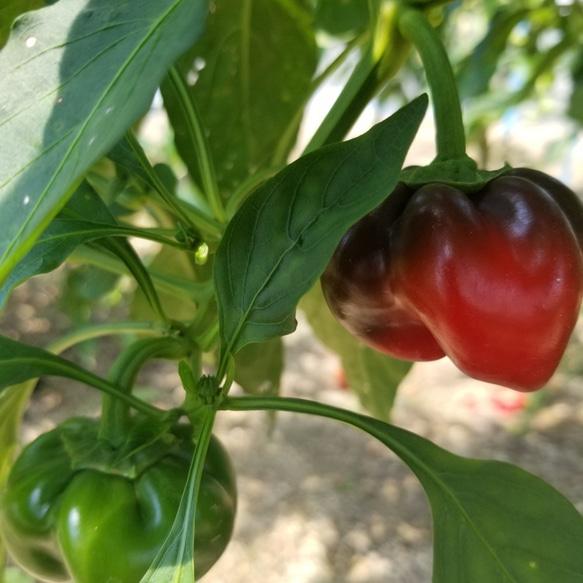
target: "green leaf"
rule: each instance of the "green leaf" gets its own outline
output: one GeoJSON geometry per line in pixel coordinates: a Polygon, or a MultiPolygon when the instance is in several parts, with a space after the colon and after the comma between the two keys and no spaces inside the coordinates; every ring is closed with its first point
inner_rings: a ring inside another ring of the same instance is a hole
{"type": "MultiPolygon", "coordinates": [[[[302,110],[311,88],[311,80],[316,68],[318,55],[308,14],[293,0],[216,0],[205,31],[200,40],[179,62],[180,69],[192,86],[191,90],[207,131],[218,183],[223,193],[232,193],[242,180],[261,168],[267,166],[281,137],[298,112],[302,110]]],[[[162,86],[164,101],[175,133],[176,145],[192,176],[197,180],[200,176],[195,148],[187,132],[187,124],[180,104],[170,86],[162,86]]]]}
{"type": "Polygon", "coordinates": [[[276,397],[226,397],[220,408],[239,411],[256,409],[300,412],[328,417],[357,427],[378,439],[401,458],[417,476],[427,495],[432,509],[434,532],[434,560],[433,583],[580,583],[583,579],[583,518],[572,503],[553,487],[533,474],[505,462],[470,459],[455,455],[419,436],[381,421],[352,412],[307,400],[276,397]]]}
{"type": "Polygon", "coordinates": [[[300,298],[314,283],[326,266],[341,237],[350,226],[386,198],[396,184],[403,161],[427,107],[427,96],[422,96],[362,136],[346,142],[332,145],[304,156],[264,183],[250,195],[229,224],[216,253],[215,277],[222,345],[226,355],[235,353],[246,344],[263,341],[292,332],[295,328],[295,308],[300,298]]]}
{"type": "Polygon", "coordinates": [[[131,143],[126,134],[108,153],[107,157],[117,165],[125,169],[131,174],[140,178],[143,182],[147,184],[155,191],[157,185],[152,181],[150,176],[145,170],[134,148],[140,148],[142,156],[146,159],[146,155],[141,148],[140,144],[135,140],[131,143]]]}
{"type": "MultiPolygon", "coordinates": [[[[130,236],[141,237],[145,234],[140,228],[124,227],[117,225],[107,209],[88,185],[84,181],[73,198],[88,204],[83,215],[88,215],[90,210],[94,212],[93,216],[96,220],[105,222],[96,222],[73,218],[77,214],[73,205],[67,205],[62,213],[52,221],[31,249],[12,271],[0,289],[0,310],[4,307],[10,293],[16,286],[32,276],[52,271],[62,264],[69,255],[80,245],[111,236],[118,237],[130,236]]],[[[125,249],[125,253],[134,255],[133,250],[126,241],[116,241],[113,246],[118,251],[120,246],[125,249]]],[[[113,245],[109,242],[108,249],[113,245]]]]}
{"type": "Polygon", "coordinates": [[[55,376],[68,378],[76,380],[98,389],[105,393],[116,397],[138,410],[150,415],[157,417],[164,415],[160,410],[121,390],[111,383],[79,366],[44,349],[23,343],[0,335],[0,397],[7,393],[14,391],[26,392],[27,388],[25,382],[43,376],[55,376]],[[18,389],[12,388],[12,385],[21,385],[18,389]]]}
{"type": "Polygon", "coordinates": [[[51,6],[23,15],[16,20],[8,43],[0,53],[0,126],[3,132],[0,147],[0,282],[4,279],[62,207],[85,172],[119,140],[125,131],[148,107],[160,80],[171,63],[196,40],[202,29],[207,6],[206,0],[159,0],[152,2],[105,0],[97,4],[86,0],[61,0],[51,6]]]}
{"type": "Polygon", "coordinates": [[[412,363],[390,357],[366,346],[351,334],[337,321],[328,308],[318,282],[301,300],[300,307],[305,314],[315,334],[320,341],[339,356],[347,384],[358,396],[361,403],[375,418],[390,422],[392,408],[399,385],[411,368],[412,363]]]}
{"type": "Polygon", "coordinates": [[[249,344],[242,348],[235,357],[235,380],[241,387],[246,394],[256,395],[261,394],[278,394],[280,389],[281,377],[284,367],[284,353],[283,344],[280,338],[275,338],[266,342],[249,344]]]}
{"type": "Polygon", "coordinates": [[[11,26],[16,17],[26,12],[43,7],[45,2],[42,0],[3,0],[2,4],[0,7],[0,48],[2,48],[6,42],[8,38],[11,26]]]}
{"type": "Polygon", "coordinates": [[[572,87],[568,105],[567,114],[573,119],[580,123],[578,124],[583,124],[583,49],[580,48],[575,58],[571,73],[572,81],[572,87]]]}
{"type": "Polygon", "coordinates": [[[187,481],[177,513],[169,534],[149,569],[139,583],[195,583],[194,547],[195,535],[195,521],[198,497],[206,454],[211,437],[216,411],[207,408],[202,424],[194,455],[192,461],[187,481]]]}
{"type": "MultiPolygon", "coordinates": [[[[6,392],[11,393],[13,389],[7,390],[11,385],[16,385],[46,375],[60,376],[79,380],[85,382],[93,374],[73,363],[51,353],[41,348],[26,344],[0,335],[0,397],[6,392]]],[[[25,388],[20,386],[20,392],[25,392],[25,388]]]]}
{"type": "Polygon", "coordinates": [[[357,31],[365,28],[370,23],[369,6],[369,2],[361,0],[343,0],[339,2],[338,0],[318,0],[315,12],[315,24],[324,30],[329,34],[336,36],[343,36],[352,34],[357,31]]]}

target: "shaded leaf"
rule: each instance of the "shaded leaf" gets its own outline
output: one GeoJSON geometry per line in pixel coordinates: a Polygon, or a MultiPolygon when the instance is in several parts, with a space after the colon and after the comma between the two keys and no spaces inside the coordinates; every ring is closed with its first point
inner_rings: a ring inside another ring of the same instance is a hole
{"type": "Polygon", "coordinates": [[[370,20],[369,9],[369,2],[361,0],[344,0],[339,2],[338,0],[318,0],[315,12],[315,25],[320,27],[328,33],[335,36],[343,36],[363,29],[368,25],[370,20]]]}
{"type": "MultiPolygon", "coordinates": [[[[308,13],[292,0],[214,0],[214,9],[209,16],[206,29],[200,40],[179,62],[181,71],[192,86],[192,95],[196,101],[206,128],[220,188],[225,193],[231,193],[243,179],[268,164],[282,135],[303,106],[311,87],[310,83],[317,64],[318,54],[308,13]]],[[[187,135],[184,113],[170,86],[162,86],[164,101],[175,133],[176,145],[192,176],[196,179],[199,175],[195,147],[187,135]]]]}
{"type": "Polygon", "coordinates": [[[235,380],[241,387],[245,393],[254,395],[263,394],[278,395],[284,366],[284,350],[281,338],[275,338],[266,342],[249,344],[242,348],[235,357],[235,380]]]}
{"type": "Polygon", "coordinates": [[[215,277],[222,345],[226,352],[234,354],[245,345],[290,333],[295,329],[295,308],[300,298],[314,283],[326,266],[341,237],[350,226],[381,202],[395,186],[406,153],[426,110],[427,98],[422,96],[362,136],[346,142],[332,145],[304,156],[258,187],[246,200],[228,226],[216,254],[215,277]]]}
{"type": "MultiPolygon", "coordinates": [[[[45,375],[58,376],[75,379],[84,382],[91,378],[96,378],[92,373],[73,363],[43,349],[2,336],[0,336],[0,396],[3,396],[5,391],[10,394],[14,389],[6,390],[7,388],[45,375]]],[[[20,392],[26,392],[26,386],[20,386],[20,392]]]]}
{"type": "Polygon", "coordinates": [[[2,5],[0,5],[0,48],[2,48],[6,42],[8,38],[11,26],[16,17],[26,12],[43,7],[45,2],[42,0],[3,0],[2,5]]]}
{"type": "Polygon", "coordinates": [[[57,217],[51,223],[24,258],[17,265],[10,274],[0,289],[0,309],[2,309],[11,291],[18,285],[32,276],[52,271],[62,264],[69,255],[80,245],[99,239],[111,236],[119,237],[126,236],[140,236],[144,233],[137,228],[123,227],[115,224],[95,222],[57,217]]]}
{"type": "Polygon", "coordinates": [[[571,502],[549,484],[525,470],[504,462],[469,459],[452,454],[419,436],[371,419],[362,426],[400,456],[419,479],[430,501],[434,527],[434,562],[433,583],[556,583],[576,583],[583,580],[583,556],[579,551],[583,544],[583,518],[571,502]]]}
{"type": "Polygon", "coordinates": [[[305,314],[314,333],[321,342],[339,356],[347,386],[357,394],[361,403],[375,418],[390,422],[392,408],[399,385],[411,368],[412,363],[387,356],[366,346],[342,327],[329,310],[322,293],[320,285],[318,282],[301,300],[300,307],[305,314]]]}
{"type": "MultiPolygon", "coordinates": [[[[163,247],[148,266],[151,271],[159,275],[174,275],[182,277],[187,281],[195,281],[195,276],[192,264],[188,257],[185,253],[169,247],[163,247]]],[[[176,321],[188,321],[192,319],[196,310],[195,304],[191,297],[177,298],[174,294],[159,290],[160,300],[168,316],[176,321]]],[[[142,290],[137,290],[129,306],[133,320],[150,321],[155,319],[155,315],[147,298],[142,290]]]]}
{"type": "Polygon", "coordinates": [[[149,105],[159,82],[169,65],[194,42],[202,29],[207,5],[205,0],[158,0],[154,2],[115,0],[61,0],[54,5],[23,15],[16,20],[9,40],[0,54],[0,123],[3,137],[0,146],[0,282],[4,279],[64,204],[85,172],[120,139],[127,128],[149,105]]]}

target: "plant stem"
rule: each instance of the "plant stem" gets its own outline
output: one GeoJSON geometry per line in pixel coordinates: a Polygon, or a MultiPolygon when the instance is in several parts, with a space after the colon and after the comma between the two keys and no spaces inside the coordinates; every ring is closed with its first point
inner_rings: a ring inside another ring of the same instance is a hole
{"type": "Polygon", "coordinates": [[[413,43],[421,58],[432,97],[436,129],[437,160],[466,159],[466,150],[465,133],[461,107],[454,74],[448,56],[439,36],[421,11],[413,8],[401,7],[398,18],[398,24],[402,35],[413,43]]]}
{"type": "MultiPolygon", "coordinates": [[[[213,295],[213,291],[212,282],[195,282],[161,273],[155,272],[151,272],[151,277],[158,289],[180,299],[190,300],[196,303],[208,301],[213,295]]],[[[84,264],[90,264],[110,272],[122,275],[129,275],[130,272],[126,265],[120,261],[117,257],[104,252],[93,247],[83,246],[76,249],[69,258],[70,261],[78,261],[84,264]]]]}
{"type": "Polygon", "coordinates": [[[260,397],[225,397],[219,405],[219,410],[242,411],[261,410],[284,411],[312,415],[332,419],[355,427],[367,433],[382,442],[398,456],[420,477],[419,468],[428,474],[423,461],[416,455],[414,447],[407,445],[422,440],[422,438],[408,431],[371,417],[322,403],[305,399],[276,396],[262,396],[260,397]]]}
{"type": "MultiPolygon", "coordinates": [[[[338,98],[303,152],[305,154],[328,144],[342,140],[370,101],[382,87],[399,69],[409,52],[409,44],[400,33],[397,26],[397,3],[391,0],[380,0],[372,15],[373,29],[371,37],[361,59],[357,65],[338,98]]],[[[371,10],[377,3],[371,1],[371,10]]]]}
{"type": "Polygon", "coordinates": [[[133,321],[131,322],[126,322],[108,323],[83,327],[57,339],[48,346],[47,350],[55,354],[59,354],[73,346],[91,339],[97,338],[108,335],[135,334],[159,336],[169,331],[165,325],[155,322],[141,322],[133,321]]]}
{"type": "Polygon", "coordinates": [[[175,195],[169,191],[157,174],[147,158],[143,150],[132,131],[128,130],[126,133],[126,137],[134,155],[135,155],[141,166],[148,177],[151,186],[153,186],[159,195],[177,217],[184,221],[189,227],[196,231],[196,225],[191,221],[189,216],[183,212],[183,209],[175,195]]]}
{"type": "Polygon", "coordinates": [[[189,86],[177,66],[172,66],[169,72],[169,79],[181,104],[186,120],[187,130],[197,156],[203,187],[207,200],[216,220],[222,224],[226,224],[226,216],[223,201],[220,194],[211,152],[199,111],[191,94],[189,86]]]}
{"type": "MultiPolygon", "coordinates": [[[[183,339],[167,337],[153,339],[149,338],[136,341],[123,351],[110,369],[109,380],[123,391],[130,393],[138,373],[142,366],[150,359],[163,356],[169,358],[181,357],[187,355],[190,347],[183,339]]],[[[117,447],[125,441],[130,424],[130,412],[128,404],[116,396],[105,394],[102,401],[102,409],[99,434],[100,437],[110,442],[113,447],[117,447]]]]}
{"type": "Polygon", "coordinates": [[[357,47],[364,44],[366,38],[363,33],[349,42],[341,53],[322,73],[312,80],[311,84],[306,96],[280,138],[271,162],[274,167],[285,165],[288,155],[291,149],[307,105],[310,100],[326,79],[328,79],[346,60],[349,54],[357,47]]]}

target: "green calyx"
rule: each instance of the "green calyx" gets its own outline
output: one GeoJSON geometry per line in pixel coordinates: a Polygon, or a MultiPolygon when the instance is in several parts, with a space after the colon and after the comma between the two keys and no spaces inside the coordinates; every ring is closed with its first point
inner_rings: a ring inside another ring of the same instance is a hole
{"type": "Polygon", "coordinates": [[[427,184],[439,183],[448,185],[456,188],[467,194],[471,194],[480,190],[490,181],[509,172],[512,168],[507,164],[497,170],[480,170],[471,158],[467,157],[465,159],[437,160],[424,167],[407,167],[401,173],[399,181],[416,190],[427,184]]]}
{"type": "Polygon", "coordinates": [[[109,441],[99,438],[99,420],[84,418],[73,418],[62,425],[58,430],[63,449],[70,461],[70,467],[72,471],[91,469],[104,473],[123,476],[128,479],[135,479],[161,459],[176,451],[179,445],[179,439],[171,430],[178,416],[171,411],[166,419],[154,421],[150,418],[142,418],[134,420],[124,442],[119,447],[113,447],[109,441]]]}
{"type": "Polygon", "coordinates": [[[508,165],[496,170],[490,171],[478,169],[476,162],[466,154],[466,142],[461,105],[454,75],[447,53],[439,36],[425,14],[425,9],[438,3],[417,1],[401,5],[398,16],[398,22],[400,33],[416,47],[423,64],[432,99],[435,120],[437,156],[432,163],[425,167],[413,167],[404,169],[400,180],[410,187],[416,189],[426,184],[438,183],[451,185],[467,193],[479,191],[489,181],[511,170],[508,165]]]}

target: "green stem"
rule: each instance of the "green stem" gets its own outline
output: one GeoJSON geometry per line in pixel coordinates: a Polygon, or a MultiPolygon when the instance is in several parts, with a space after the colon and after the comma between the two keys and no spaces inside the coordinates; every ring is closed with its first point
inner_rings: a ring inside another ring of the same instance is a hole
{"type": "Polygon", "coordinates": [[[132,131],[128,130],[126,133],[126,137],[133,152],[147,176],[151,184],[159,195],[175,214],[178,217],[186,223],[191,229],[196,230],[196,225],[191,221],[189,216],[184,212],[176,197],[167,188],[155,171],[138,142],[132,131]]]}
{"type": "Polygon", "coordinates": [[[115,255],[121,259],[138,284],[156,316],[163,322],[170,326],[170,320],[165,312],[156,289],[148,271],[132,246],[127,243],[127,241],[112,237],[103,239],[97,241],[96,245],[102,247],[115,255]]]}
{"type": "MultiPolygon", "coordinates": [[[[186,224],[195,226],[198,230],[202,232],[208,237],[215,239],[219,238],[223,230],[223,226],[218,222],[212,218],[202,209],[184,200],[177,199],[176,203],[181,210],[180,216],[184,217],[188,217],[186,224]]],[[[151,200],[163,210],[174,212],[173,208],[167,204],[165,200],[160,197],[151,200]]]]}
{"type": "MultiPolygon", "coordinates": [[[[120,231],[120,236],[128,236],[138,238],[160,244],[165,245],[184,250],[188,248],[182,243],[173,238],[176,233],[176,229],[152,228],[137,228],[120,222],[119,224],[122,229],[120,231]]],[[[113,232],[111,236],[115,236],[115,232],[113,232]]]]}
{"type": "MultiPolygon", "coordinates": [[[[212,282],[192,282],[188,280],[153,271],[150,274],[152,280],[155,284],[156,288],[177,298],[182,299],[190,300],[196,303],[201,303],[209,301],[213,296],[213,289],[212,282]]],[[[121,275],[130,275],[129,269],[116,257],[95,248],[86,246],[82,246],[77,248],[69,257],[69,261],[92,265],[113,273],[121,275]]]]}
{"type": "Polygon", "coordinates": [[[109,335],[136,334],[152,336],[159,336],[168,332],[168,327],[157,322],[135,322],[126,322],[108,323],[83,327],[73,331],[68,334],[57,339],[48,346],[47,350],[55,354],[59,354],[71,347],[77,344],[93,339],[109,335]]]}
{"type": "MultiPolygon", "coordinates": [[[[125,392],[130,393],[139,371],[146,362],[156,357],[179,358],[188,354],[190,347],[183,339],[177,338],[164,337],[162,338],[149,338],[136,341],[123,351],[111,367],[109,378],[110,382],[125,392]]],[[[127,403],[121,400],[116,396],[105,394],[102,400],[102,409],[99,436],[111,443],[113,447],[117,447],[124,442],[130,427],[130,411],[127,403]]]]}
{"type": "Polygon", "coordinates": [[[72,376],[66,369],[62,372],[61,376],[73,378],[83,383],[96,388],[104,393],[122,401],[137,411],[154,418],[160,419],[166,417],[168,413],[122,390],[111,382],[100,377],[80,367],[75,372],[75,376],[72,376]]]}
{"type": "Polygon", "coordinates": [[[289,153],[295,140],[302,118],[305,113],[305,109],[309,101],[321,86],[325,80],[329,78],[346,60],[348,56],[355,48],[364,44],[367,37],[363,34],[358,36],[348,43],[340,55],[318,76],[311,82],[310,87],[303,101],[298,108],[296,113],[284,131],[277,145],[271,162],[274,168],[285,165],[289,153]]]}
{"type": "Polygon", "coordinates": [[[397,455],[421,478],[423,471],[426,475],[432,473],[426,469],[425,464],[407,444],[423,439],[410,432],[374,418],[347,410],[322,403],[305,399],[276,396],[262,396],[260,397],[225,397],[220,404],[219,410],[240,411],[267,410],[300,413],[327,418],[342,422],[357,428],[376,438],[388,447],[397,455]]]}
{"type": "Polygon", "coordinates": [[[398,18],[398,24],[402,35],[413,43],[421,58],[432,97],[436,129],[437,160],[467,159],[465,135],[461,106],[454,75],[449,59],[443,44],[437,33],[420,10],[406,7],[401,7],[398,18]]]}
{"type": "Polygon", "coordinates": [[[219,189],[209,143],[204,128],[200,114],[186,81],[177,66],[172,66],[169,72],[169,78],[185,115],[187,128],[198,159],[198,163],[201,175],[203,189],[210,207],[217,221],[222,224],[226,224],[226,215],[219,189]]]}
{"type": "MultiPolygon", "coordinates": [[[[373,14],[373,33],[360,60],[338,98],[305,149],[304,154],[331,143],[342,140],[370,101],[390,78],[396,74],[408,54],[410,43],[403,38],[397,27],[398,4],[392,1],[380,1],[373,14]]],[[[371,7],[376,6],[376,2],[371,2],[371,7]]]]}

